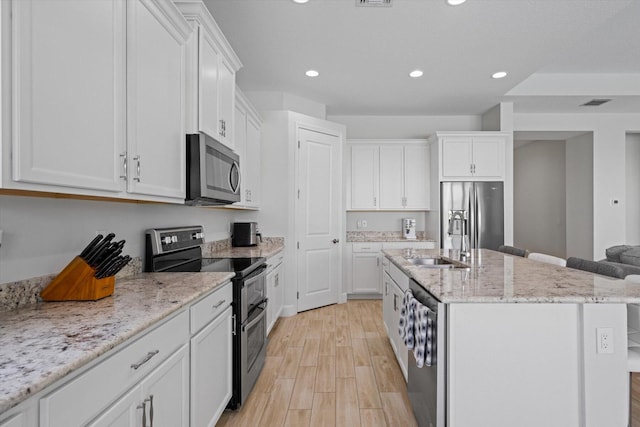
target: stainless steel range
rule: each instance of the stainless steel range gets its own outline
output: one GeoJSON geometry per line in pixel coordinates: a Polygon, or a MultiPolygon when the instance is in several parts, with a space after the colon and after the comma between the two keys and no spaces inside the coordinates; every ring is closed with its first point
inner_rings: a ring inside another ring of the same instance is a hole
{"type": "Polygon", "coordinates": [[[204,234],[202,226],[151,229],[146,231],[145,246],[145,272],[236,272],[233,281],[233,317],[234,321],[233,354],[233,395],[228,407],[236,410],[243,404],[258,378],[265,362],[267,342],[267,333],[266,314],[268,301],[266,297],[266,259],[262,257],[250,258],[203,258],[201,246],[204,242],[204,234]]]}

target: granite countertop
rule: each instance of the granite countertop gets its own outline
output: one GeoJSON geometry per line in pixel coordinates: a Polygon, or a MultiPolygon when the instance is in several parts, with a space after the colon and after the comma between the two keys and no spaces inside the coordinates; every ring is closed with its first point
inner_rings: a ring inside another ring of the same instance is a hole
{"type": "Polygon", "coordinates": [[[256,246],[246,247],[230,247],[208,251],[202,255],[206,257],[221,258],[232,258],[255,257],[262,257],[269,258],[284,250],[284,239],[276,240],[274,238],[256,246]]]}
{"type": "Polygon", "coordinates": [[[346,237],[346,242],[435,242],[435,240],[427,237],[423,231],[418,231],[416,234],[417,238],[410,240],[405,238],[400,231],[348,231],[346,237]]]}
{"type": "MultiPolygon", "coordinates": [[[[405,259],[405,250],[383,250],[384,254],[407,275],[413,278],[443,303],[636,303],[640,302],[640,284],[531,260],[486,249],[473,250],[469,259],[462,262],[470,267],[466,269],[444,269],[417,267],[405,259]]],[[[416,258],[445,255],[444,251],[439,249],[431,250],[415,250],[411,256],[416,258]]]]}
{"type": "Polygon", "coordinates": [[[0,312],[0,414],[59,379],[88,363],[157,322],[191,303],[233,277],[233,273],[199,273],[147,273],[116,281],[114,294],[98,301],[68,302],[42,302],[24,306],[19,309],[0,312]]]}

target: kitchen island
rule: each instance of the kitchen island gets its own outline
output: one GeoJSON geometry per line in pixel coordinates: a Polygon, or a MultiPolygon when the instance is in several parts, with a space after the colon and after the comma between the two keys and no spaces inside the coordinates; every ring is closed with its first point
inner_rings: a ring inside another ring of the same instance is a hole
{"type": "MultiPolygon", "coordinates": [[[[385,250],[384,254],[403,274],[412,279],[441,302],[445,310],[445,345],[440,349],[439,360],[444,366],[446,426],[490,426],[625,426],[628,419],[628,386],[626,324],[626,303],[640,302],[640,285],[487,250],[474,250],[461,268],[430,268],[414,265],[408,258],[423,258],[445,256],[442,250],[385,250]],[[603,330],[610,339],[604,343],[596,337],[603,330]]],[[[410,354],[408,364],[415,363],[410,354]]]]}
{"type": "MultiPolygon", "coordinates": [[[[234,273],[146,273],[116,281],[114,295],[96,301],[40,302],[17,309],[0,312],[0,420],[4,419],[14,406],[33,402],[26,410],[26,425],[37,425],[37,400],[63,383],[110,357],[123,343],[135,340],[156,324],[181,316],[188,315],[189,306],[228,282],[234,273]]],[[[106,384],[96,383],[92,387],[101,388],[106,384]]],[[[172,339],[166,336],[165,341],[172,339]]]]}

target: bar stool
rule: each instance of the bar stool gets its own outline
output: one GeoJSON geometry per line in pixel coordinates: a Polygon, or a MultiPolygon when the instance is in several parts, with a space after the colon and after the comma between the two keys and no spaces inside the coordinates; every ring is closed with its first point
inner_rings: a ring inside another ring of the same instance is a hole
{"type": "Polygon", "coordinates": [[[590,272],[615,278],[622,279],[625,277],[623,269],[615,265],[603,263],[575,257],[569,257],[566,262],[566,267],[590,272]]]}
{"type": "Polygon", "coordinates": [[[503,245],[499,246],[498,251],[509,254],[522,257],[526,257],[527,253],[528,252],[524,249],[518,248],[511,246],[503,245]]]}
{"type": "Polygon", "coordinates": [[[540,253],[534,253],[529,254],[527,258],[537,261],[564,267],[566,266],[566,260],[562,258],[546,254],[540,253]]]}

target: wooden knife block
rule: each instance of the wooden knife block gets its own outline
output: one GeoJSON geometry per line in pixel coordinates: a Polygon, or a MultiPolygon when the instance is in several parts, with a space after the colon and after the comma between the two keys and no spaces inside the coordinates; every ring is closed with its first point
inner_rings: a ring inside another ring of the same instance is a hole
{"type": "Polygon", "coordinates": [[[94,278],[95,270],[90,266],[80,257],[76,256],[53,280],[46,288],[41,291],[40,296],[44,301],[74,301],[97,300],[112,295],[114,291],[115,277],[111,276],[101,279],[94,278]]]}

